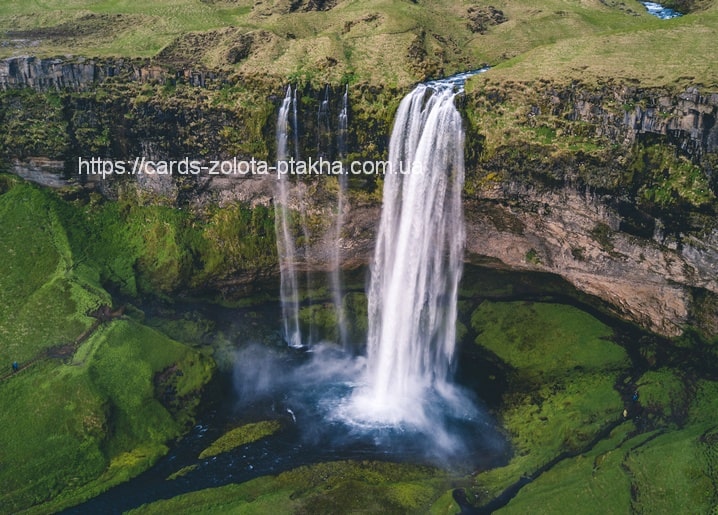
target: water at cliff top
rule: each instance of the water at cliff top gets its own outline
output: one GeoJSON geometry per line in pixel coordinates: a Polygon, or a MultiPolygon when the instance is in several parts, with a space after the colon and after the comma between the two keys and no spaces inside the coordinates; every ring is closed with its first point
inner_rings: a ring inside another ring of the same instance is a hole
{"type": "Polygon", "coordinates": [[[648,13],[661,19],[670,19],[682,16],[682,14],[678,12],[673,9],[665,7],[660,4],[655,2],[644,1],[640,3],[642,3],[648,12],[648,13]]]}

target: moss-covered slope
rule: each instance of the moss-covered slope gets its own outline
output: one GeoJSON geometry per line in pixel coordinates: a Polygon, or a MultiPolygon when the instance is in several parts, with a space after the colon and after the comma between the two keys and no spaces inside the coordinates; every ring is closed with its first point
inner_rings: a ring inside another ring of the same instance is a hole
{"type": "Polygon", "coordinates": [[[86,250],[101,242],[90,232],[76,232],[80,212],[51,193],[3,176],[0,204],[3,226],[0,238],[0,259],[5,269],[0,279],[1,325],[0,422],[0,499],[3,512],[16,512],[36,506],[38,512],[47,512],[76,502],[141,472],[167,451],[167,445],[185,431],[196,413],[202,389],[212,376],[215,367],[212,358],[121,315],[122,310],[112,311],[113,299],[102,286],[101,279],[110,257],[86,250]]]}

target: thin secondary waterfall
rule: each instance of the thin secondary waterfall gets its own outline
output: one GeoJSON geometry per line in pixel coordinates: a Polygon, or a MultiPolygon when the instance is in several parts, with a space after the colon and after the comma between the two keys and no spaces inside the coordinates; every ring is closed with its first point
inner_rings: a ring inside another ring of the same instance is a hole
{"type": "MultiPolygon", "coordinates": [[[[349,208],[347,176],[339,177],[335,219],[324,239],[334,249],[326,254],[339,330],[339,342],[314,340],[310,328],[300,324],[296,265],[303,263],[292,238],[301,233],[301,184],[289,183],[285,175],[278,182],[276,226],[282,276],[281,289],[285,339],[290,346],[310,348],[302,354],[300,367],[259,382],[256,375],[267,376],[253,359],[238,359],[246,369],[237,376],[246,378],[239,389],[251,399],[275,394],[295,422],[314,441],[356,449],[368,445],[391,452],[417,453],[442,466],[468,463],[494,441],[489,419],[472,392],[454,380],[458,284],[462,271],[465,237],[461,202],[464,180],[464,138],[462,119],[454,104],[468,77],[486,70],[476,70],[418,86],[400,102],[389,144],[389,159],[383,179],[383,203],[367,292],[368,306],[368,329],[366,353],[356,353],[352,341],[347,341],[342,280],[342,227],[349,208]],[[291,188],[292,218],[288,210],[289,184],[291,188]]],[[[319,109],[318,125],[333,126],[327,149],[333,159],[348,160],[349,96],[346,89],[336,112],[329,112],[328,91],[319,109]]],[[[277,123],[278,160],[288,158],[296,131],[292,124],[297,96],[290,87],[280,107],[277,123]]],[[[313,310],[308,291],[300,297],[313,310]]],[[[269,370],[278,370],[271,358],[269,370]]]]}
{"type": "Polygon", "coordinates": [[[352,415],[371,423],[427,425],[429,398],[451,398],[449,383],[454,352],[458,284],[461,273],[465,237],[461,196],[464,179],[463,145],[464,137],[461,117],[454,105],[455,87],[451,82],[437,82],[418,86],[402,100],[397,113],[390,142],[389,158],[394,174],[385,175],[382,213],[371,273],[369,292],[369,324],[366,386],[354,392],[352,415]]]}
{"type": "Polygon", "coordinates": [[[330,158],[331,138],[332,135],[331,130],[330,116],[329,97],[330,92],[328,84],[325,88],[324,99],[320,102],[317,117],[317,143],[318,157],[330,158]]]}
{"type": "MultiPolygon", "coordinates": [[[[338,119],[337,144],[338,158],[343,161],[346,159],[348,145],[347,141],[348,131],[348,85],[346,85],[342,100],[342,107],[339,114],[338,119]]],[[[343,182],[346,183],[346,175],[340,175],[340,181],[344,178],[343,182]]]]}
{"type": "Polygon", "coordinates": [[[297,89],[296,86],[293,92],[292,107],[292,123],[294,146],[294,157],[297,162],[300,158],[299,143],[299,123],[297,109],[298,104],[297,97],[297,89]]]}
{"type": "MultiPolygon", "coordinates": [[[[343,303],[343,285],[341,267],[342,260],[341,245],[342,231],[344,220],[344,213],[347,182],[347,175],[342,174],[338,176],[337,209],[334,227],[331,281],[333,298],[337,320],[339,343],[347,347],[347,335],[346,318],[343,303]]],[[[347,156],[348,112],[348,85],[342,98],[342,107],[338,116],[337,133],[337,158],[345,163],[347,156]]]]}
{"type": "MultiPolygon", "coordinates": [[[[295,266],[296,254],[294,239],[290,224],[288,202],[288,179],[286,174],[281,174],[278,179],[277,192],[277,201],[275,205],[275,227],[280,269],[280,291],[284,338],[291,347],[302,347],[302,341],[299,323],[299,300],[297,275],[295,266]]],[[[289,86],[280,108],[277,121],[276,133],[277,149],[277,162],[284,161],[289,158],[290,110],[294,104],[291,85],[289,86]]]]}

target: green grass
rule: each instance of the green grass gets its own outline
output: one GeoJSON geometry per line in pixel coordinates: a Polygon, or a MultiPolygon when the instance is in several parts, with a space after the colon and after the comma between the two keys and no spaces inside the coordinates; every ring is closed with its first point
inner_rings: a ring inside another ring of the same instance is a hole
{"type": "Polygon", "coordinates": [[[715,482],[718,478],[715,471],[716,461],[718,457],[717,430],[715,426],[708,432],[709,436],[708,441],[701,436],[707,433],[705,427],[695,426],[689,429],[673,432],[660,436],[649,444],[632,452],[624,462],[634,481],[636,494],[632,507],[637,511],[645,513],[676,513],[680,512],[709,513],[718,506],[715,489],[715,482]]]}
{"type": "Polygon", "coordinates": [[[248,1],[207,3],[196,0],[162,0],[151,4],[121,1],[89,1],[18,3],[4,0],[0,2],[0,31],[27,31],[16,37],[4,35],[5,40],[24,39],[37,42],[28,48],[27,43],[12,41],[0,49],[1,54],[121,56],[153,57],[161,50],[183,48],[181,61],[212,67],[233,68],[249,76],[274,76],[318,84],[360,80],[403,87],[423,77],[444,75],[490,63],[499,67],[483,80],[555,78],[608,78],[637,79],[655,84],[683,81],[715,82],[715,60],[710,59],[717,14],[714,4],[702,12],[667,21],[654,19],[637,1],[617,2],[544,0],[539,4],[525,0],[515,2],[426,0],[418,4],[399,0],[341,1],[330,11],[288,13],[289,3],[276,2],[257,4],[248,1]],[[508,17],[506,22],[489,28],[485,34],[472,33],[468,26],[468,7],[494,5],[508,17]],[[243,33],[253,41],[248,56],[235,65],[228,57],[243,33]],[[65,33],[33,36],[31,31],[43,27],[64,28],[65,33]],[[188,44],[195,37],[206,43],[188,44]]]}
{"type": "Polygon", "coordinates": [[[481,492],[483,500],[496,495],[523,475],[530,475],[564,452],[578,452],[607,426],[621,419],[623,403],[614,386],[618,373],[629,365],[625,350],[608,339],[613,333],[608,327],[586,313],[568,305],[522,302],[484,302],[472,314],[471,325],[477,333],[476,342],[511,367],[510,386],[504,396],[499,418],[509,437],[514,453],[508,465],[479,474],[476,478],[476,489],[481,492]]]}
{"type": "Polygon", "coordinates": [[[345,513],[349,512],[376,513],[424,513],[429,511],[434,503],[449,486],[448,478],[436,470],[418,466],[366,461],[359,462],[343,461],[301,467],[275,476],[266,476],[241,484],[234,484],[182,495],[175,498],[146,505],[130,512],[136,514],[185,513],[345,513]]]}
{"type": "Polygon", "coordinates": [[[3,467],[0,471],[0,499],[5,513],[18,511],[32,504],[46,501],[60,494],[63,490],[81,485],[98,476],[103,472],[107,464],[102,445],[107,420],[103,396],[97,392],[87,374],[69,374],[55,364],[43,363],[30,372],[23,372],[0,386],[2,393],[0,409],[6,414],[0,419],[2,456],[3,467]]]}
{"type": "Polygon", "coordinates": [[[253,442],[271,435],[281,428],[279,421],[272,420],[246,424],[228,431],[200,453],[199,459],[202,459],[215,456],[222,453],[230,451],[236,448],[253,442]]]}
{"type": "Polygon", "coordinates": [[[0,501],[13,512],[43,502],[51,502],[50,506],[63,506],[99,492],[142,471],[167,451],[166,444],[184,431],[197,404],[197,393],[212,375],[213,363],[194,351],[150,329],[129,321],[117,321],[95,333],[84,345],[93,350],[81,364],[63,365],[57,362],[45,361],[1,384],[0,410],[12,416],[2,418],[0,439],[5,466],[0,471],[0,501]],[[171,366],[183,372],[173,385],[178,395],[187,399],[182,408],[176,410],[159,402],[154,381],[157,374],[171,366]]]}
{"type": "Polygon", "coordinates": [[[574,372],[593,372],[619,369],[626,365],[625,350],[607,340],[612,334],[612,330],[588,314],[570,306],[546,303],[513,302],[501,303],[483,302],[472,315],[472,325],[479,334],[477,343],[493,352],[502,360],[518,370],[522,377],[538,382],[549,381],[574,372]]]}
{"type": "MultiPolygon", "coordinates": [[[[545,35],[545,43],[515,50],[515,58],[501,63],[489,75],[476,78],[473,82],[531,81],[546,79],[564,82],[574,79],[585,82],[626,81],[639,81],[643,87],[673,85],[679,87],[696,83],[715,88],[718,69],[715,59],[710,59],[712,45],[710,35],[718,25],[718,8],[713,1],[706,10],[671,20],[659,20],[646,14],[637,2],[629,2],[642,14],[639,18],[615,11],[609,15],[605,9],[582,9],[583,18],[575,20],[577,30],[567,36],[559,32],[554,25],[535,24],[536,29],[545,35]]],[[[497,45],[503,51],[507,46],[497,45]]],[[[568,22],[559,22],[560,27],[568,22]]],[[[511,31],[507,37],[517,33],[511,31]]]]}
{"type": "Polygon", "coordinates": [[[646,372],[637,380],[636,384],[640,397],[640,402],[646,411],[645,415],[652,423],[663,427],[681,425],[685,418],[687,410],[691,403],[693,397],[688,386],[679,371],[664,368],[646,372]]]}
{"type": "Polygon", "coordinates": [[[594,452],[563,461],[531,483],[523,488],[515,498],[504,508],[495,512],[500,514],[539,513],[544,514],[567,513],[594,514],[598,515],[608,513],[627,513],[631,510],[630,480],[621,468],[625,453],[618,448],[626,435],[620,427],[609,440],[609,450],[594,452]]]}
{"type": "Polygon", "coordinates": [[[522,513],[577,513],[588,514],[637,512],[642,513],[712,513],[718,500],[714,488],[716,460],[718,456],[718,447],[715,442],[716,430],[698,426],[665,434],[651,433],[632,437],[628,431],[633,428],[629,425],[619,429],[599,447],[588,453],[562,462],[527,486],[504,508],[496,512],[501,514],[522,513]]]}
{"type": "Polygon", "coordinates": [[[100,275],[101,281],[112,284],[128,295],[146,294],[161,295],[175,293],[181,287],[205,288],[214,281],[221,281],[241,270],[258,269],[271,266],[276,262],[276,248],[273,224],[273,212],[262,206],[252,210],[239,204],[209,208],[205,214],[193,214],[160,204],[144,203],[138,199],[135,192],[129,191],[119,202],[91,201],[80,201],[62,206],[64,215],[73,222],[68,226],[75,253],[84,261],[92,263],[100,275]]]}
{"type": "MultiPolygon", "coordinates": [[[[510,437],[515,453],[508,466],[477,474],[473,489],[485,501],[522,476],[534,474],[538,467],[565,451],[580,451],[608,423],[621,421],[624,404],[613,385],[619,371],[627,366],[627,358],[621,348],[607,340],[607,328],[588,315],[568,306],[525,303],[484,303],[472,315],[472,325],[479,333],[476,341],[513,367],[511,386],[505,396],[500,418],[510,437]]],[[[643,411],[635,421],[629,405],[629,418],[614,429],[611,435],[576,456],[565,458],[524,487],[499,513],[620,513],[637,511],[643,513],[710,513],[718,504],[718,495],[715,490],[718,453],[718,426],[714,417],[718,387],[715,382],[704,380],[689,388],[682,371],[662,368],[648,371],[635,381],[643,411]],[[658,428],[641,434],[639,424],[645,429],[658,428]]]]}
{"type": "Polygon", "coordinates": [[[85,38],[72,38],[47,45],[58,53],[71,52],[91,47],[93,38],[97,43],[95,55],[151,56],[172,40],[176,35],[190,31],[213,29],[235,23],[239,14],[247,10],[237,6],[217,6],[194,0],[161,0],[152,4],[114,0],[96,2],[92,1],[57,1],[17,4],[10,2],[0,2],[0,15],[4,21],[3,29],[13,29],[55,26],[66,23],[83,26],[97,24],[97,18],[87,20],[90,15],[112,15],[112,23],[103,26],[103,30],[85,38]]]}
{"type": "Polygon", "coordinates": [[[0,373],[0,410],[7,415],[0,418],[0,512],[17,512],[31,507],[38,512],[48,512],[78,502],[144,470],[166,452],[168,442],[180,435],[191,422],[199,401],[199,393],[215,371],[213,362],[196,351],[132,320],[118,320],[100,327],[83,342],[77,340],[94,322],[87,313],[102,304],[113,305],[112,297],[100,285],[102,260],[87,251],[84,220],[74,208],[53,193],[4,176],[0,199],[0,257],[4,264],[4,273],[0,275],[0,358],[10,373],[10,363],[17,360],[24,369],[14,374],[0,373]],[[63,360],[46,356],[47,349],[62,345],[71,351],[63,360]]]}
{"type": "Polygon", "coordinates": [[[0,302],[3,306],[0,316],[0,363],[8,364],[13,361],[24,362],[36,357],[48,348],[73,341],[93,323],[86,313],[110,299],[108,295],[91,282],[91,274],[85,274],[83,269],[76,267],[67,234],[59,218],[56,202],[52,195],[33,186],[19,184],[0,197],[0,216],[3,226],[0,236],[0,259],[3,263],[3,273],[0,277],[0,302]]]}

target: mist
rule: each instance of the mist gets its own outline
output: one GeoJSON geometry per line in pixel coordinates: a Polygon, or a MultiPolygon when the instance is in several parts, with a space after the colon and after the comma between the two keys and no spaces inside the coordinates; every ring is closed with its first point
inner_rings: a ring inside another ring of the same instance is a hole
{"type": "Polygon", "coordinates": [[[280,419],[289,432],[297,435],[302,446],[335,459],[360,457],[424,463],[459,472],[471,471],[487,460],[505,455],[507,448],[495,422],[475,393],[459,385],[442,382],[427,388],[405,408],[406,413],[393,419],[372,417],[372,406],[364,405],[367,385],[367,361],[365,356],[347,353],[330,343],[318,343],[310,349],[300,350],[248,344],[236,352],[233,379],[237,397],[237,411],[255,419],[259,416],[280,419]]]}

